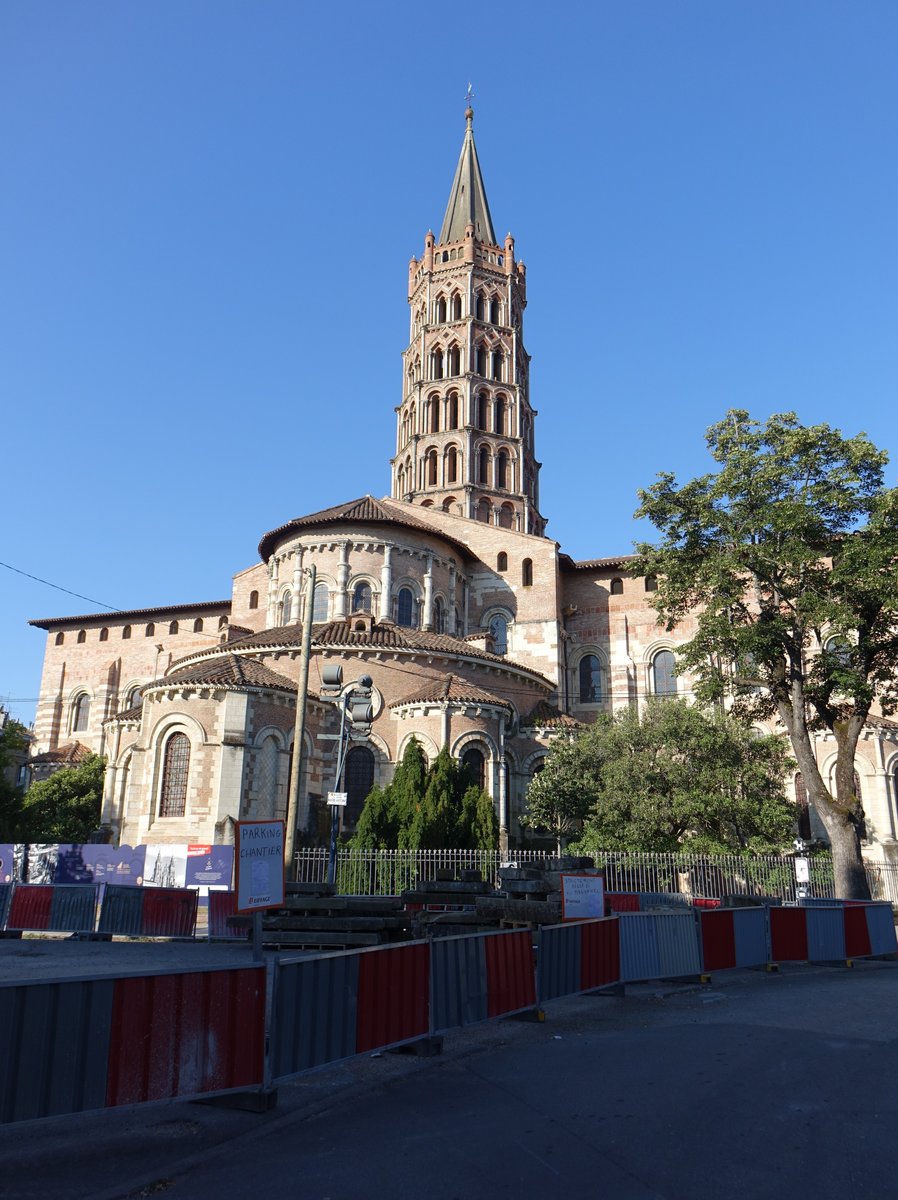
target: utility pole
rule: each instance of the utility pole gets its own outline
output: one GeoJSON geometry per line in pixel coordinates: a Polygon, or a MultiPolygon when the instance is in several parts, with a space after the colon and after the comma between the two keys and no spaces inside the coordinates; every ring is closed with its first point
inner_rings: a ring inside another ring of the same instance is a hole
{"type": "Polygon", "coordinates": [[[316,567],[312,564],[307,570],[307,577],[303,618],[299,679],[297,684],[293,752],[288,796],[287,817],[285,835],[285,866],[287,878],[293,880],[296,873],[294,858],[296,826],[299,809],[299,798],[302,776],[305,724],[311,644],[312,618],[316,577],[316,567]]]}

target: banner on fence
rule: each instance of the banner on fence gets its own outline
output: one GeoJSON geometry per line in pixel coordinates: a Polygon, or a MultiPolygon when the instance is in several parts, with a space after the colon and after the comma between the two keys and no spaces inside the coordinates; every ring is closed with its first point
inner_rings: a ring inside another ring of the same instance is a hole
{"type": "Polygon", "coordinates": [[[229,845],[190,844],[187,848],[186,870],[185,883],[187,887],[199,887],[201,894],[205,894],[206,889],[229,889],[231,885],[234,859],[234,847],[229,845]]]}
{"type": "Polygon", "coordinates": [[[562,920],[604,918],[604,878],[601,872],[587,871],[585,872],[565,872],[561,873],[562,895],[562,920]]]}

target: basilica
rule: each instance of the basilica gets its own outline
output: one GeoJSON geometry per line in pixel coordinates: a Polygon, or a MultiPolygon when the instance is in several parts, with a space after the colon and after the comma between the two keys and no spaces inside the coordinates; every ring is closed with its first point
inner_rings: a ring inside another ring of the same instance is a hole
{"type": "MultiPolygon", "coordinates": [[[[524,329],[528,279],[511,235],[496,239],[468,109],[461,150],[438,237],[429,231],[408,270],[409,340],[404,355],[389,497],[366,495],[288,521],[260,537],[256,562],[234,574],[230,597],[189,604],[32,621],[48,633],[31,771],[36,779],[95,750],[108,758],[102,822],[120,843],[201,843],[231,840],[233,820],[286,816],[303,624],[312,622],[311,660],[298,809],[298,842],[320,845],[330,822],[325,797],[336,785],[339,708],[320,690],[324,666],[342,664],[345,681],[371,676],[374,717],[369,737],[352,745],[345,763],[343,831],[351,834],[371,785],[388,782],[410,739],[417,739],[431,760],[444,746],[474,772],[494,800],[503,848],[521,845],[526,835],[520,823],[527,787],[554,740],[607,713],[657,695],[689,694],[689,679],[675,675],[676,639],[692,635],[688,621],[672,636],[662,631],[650,602],[655,581],[630,573],[626,556],[575,561],[545,535],[524,329]],[[308,612],[305,582],[313,565],[316,583],[308,612]]],[[[860,744],[857,767],[870,847],[895,844],[898,724],[872,723],[860,744]]],[[[796,826],[805,836],[823,834],[795,776],[796,826]]],[[[826,779],[835,761],[835,744],[820,738],[817,754],[826,779]]]]}

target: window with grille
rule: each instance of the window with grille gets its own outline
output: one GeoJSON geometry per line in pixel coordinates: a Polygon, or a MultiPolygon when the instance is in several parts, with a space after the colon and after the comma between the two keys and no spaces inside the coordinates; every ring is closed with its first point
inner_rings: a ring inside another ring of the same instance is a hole
{"type": "Polygon", "coordinates": [[[369,584],[365,583],[358,583],[353,591],[352,612],[372,612],[372,590],[369,584]]]}
{"type": "Polygon", "coordinates": [[[494,642],[495,654],[503,656],[507,653],[507,629],[508,623],[506,617],[499,613],[491,618],[489,626],[494,642]]]}
{"type": "Polygon", "coordinates": [[[413,593],[411,589],[403,587],[399,590],[397,598],[396,621],[398,625],[406,627],[417,627],[417,607],[413,593]]]}
{"type": "Polygon", "coordinates": [[[189,738],[183,733],[178,732],[171,735],[166,744],[164,756],[162,783],[159,810],[160,817],[181,817],[185,815],[190,752],[189,738]]]}
{"type": "Polygon", "coordinates": [[[352,748],[347,755],[344,779],[344,787],[347,794],[347,804],[343,814],[344,826],[356,824],[361,814],[364,803],[374,784],[375,764],[374,753],[367,747],[361,746],[352,748]]]}
{"type": "Polygon", "coordinates": [[[483,790],[485,775],[485,759],[482,751],[475,747],[471,747],[464,752],[461,760],[462,764],[468,771],[473,784],[483,790]]]}
{"type": "Polygon", "coordinates": [[[83,693],[77,697],[74,703],[72,717],[72,732],[81,732],[86,731],[88,727],[90,708],[90,697],[83,693]]]}
{"type": "Polygon", "coordinates": [[[328,620],[329,600],[329,590],[327,584],[316,584],[314,595],[312,618],[312,622],[324,622],[328,620]]]}
{"type": "Polygon", "coordinates": [[[586,655],[579,662],[579,703],[584,704],[600,703],[602,697],[602,675],[600,659],[595,655],[586,655]]]}

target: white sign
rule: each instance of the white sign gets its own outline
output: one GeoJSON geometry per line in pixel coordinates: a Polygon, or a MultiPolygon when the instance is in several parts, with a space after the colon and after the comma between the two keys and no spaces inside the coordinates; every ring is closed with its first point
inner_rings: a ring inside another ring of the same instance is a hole
{"type": "Polygon", "coordinates": [[[347,805],[348,793],[344,792],[329,792],[327,796],[327,805],[334,806],[343,807],[347,805]]]}
{"type": "Polygon", "coordinates": [[[285,901],[284,842],[285,827],[283,821],[236,821],[235,860],[236,872],[237,912],[244,912],[282,906],[285,901]]]}
{"type": "Polygon", "coordinates": [[[581,872],[564,873],[561,874],[562,892],[562,920],[597,918],[604,916],[604,875],[581,872]]]}
{"type": "Polygon", "coordinates": [[[810,879],[809,866],[809,859],[805,857],[795,857],[795,870],[796,882],[801,883],[809,883],[810,879]]]}

